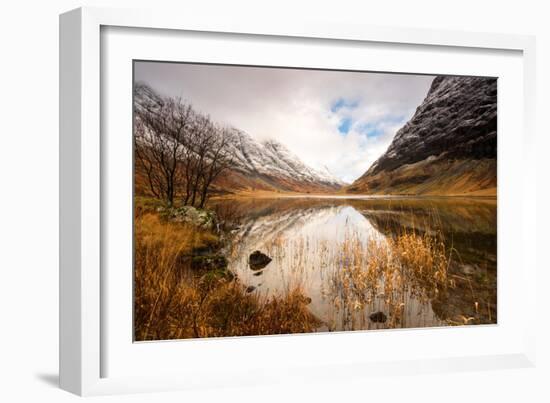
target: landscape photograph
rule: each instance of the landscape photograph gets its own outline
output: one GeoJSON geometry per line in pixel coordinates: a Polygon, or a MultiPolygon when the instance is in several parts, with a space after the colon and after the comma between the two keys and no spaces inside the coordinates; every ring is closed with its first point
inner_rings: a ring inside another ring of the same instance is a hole
{"type": "Polygon", "coordinates": [[[133,216],[134,252],[133,303],[134,341],[142,341],[483,325],[497,324],[497,79],[493,77],[454,76],[145,61],[133,61],[133,216]]]}

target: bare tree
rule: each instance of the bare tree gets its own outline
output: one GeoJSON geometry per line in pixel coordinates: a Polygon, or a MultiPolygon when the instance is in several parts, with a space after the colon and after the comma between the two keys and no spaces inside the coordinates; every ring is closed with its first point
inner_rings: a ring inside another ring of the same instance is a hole
{"type": "Polygon", "coordinates": [[[134,145],[137,167],[142,170],[147,179],[151,193],[156,197],[167,201],[172,206],[175,198],[181,195],[184,204],[203,208],[209,196],[213,181],[233,162],[228,150],[231,133],[229,130],[220,128],[211,121],[210,117],[195,112],[190,105],[185,103],[180,99],[162,99],[147,86],[136,87],[147,95],[136,102],[134,145]]]}
{"type": "Polygon", "coordinates": [[[203,208],[207,200],[213,181],[231,164],[232,159],[228,152],[229,138],[230,134],[228,130],[223,130],[216,126],[208,116],[197,115],[194,124],[191,128],[189,147],[192,148],[192,158],[187,164],[190,169],[186,170],[187,186],[186,199],[184,203],[203,208]]]}
{"type": "Polygon", "coordinates": [[[187,153],[183,143],[188,127],[191,123],[193,114],[191,107],[178,100],[170,99],[166,101],[149,100],[136,106],[134,137],[134,150],[136,158],[136,166],[142,169],[146,175],[150,190],[155,197],[166,200],[169,205],[173,205],[176,195],[184,180],[184,167],[182,161],[187,153]]]}
{"type": "Polygon", "coordinates": [[[218,135],[213,138],[206,156],[208,163],[204,168],[202,174],[202,185],[200,191],[200,198],[199,207],[203,208],[207,200],[212,182],[225,170],[232,164],[233,158],[228,151],[228,146],[232,132],[226,129],[222,130],[217,130],[218,135]]]}

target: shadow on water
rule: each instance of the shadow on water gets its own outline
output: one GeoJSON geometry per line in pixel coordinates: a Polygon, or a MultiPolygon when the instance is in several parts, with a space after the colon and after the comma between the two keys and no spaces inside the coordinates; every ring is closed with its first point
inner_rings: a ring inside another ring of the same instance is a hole
{"type": "Polygon", "coordinates": [[[231,247],[228,253],[231,269],[251,292],[273,295],[283,294],[292,287],[299,286],[311,300],[310,310],[325,323],[319,330],[351,330],[396,327],[420,327],[456,324],[496,323],[496,281],[497,275],[496,200],[479,198],[393,198],[385,199],[303,198],[249,199],[245,198],[218,200],[212,203],[231,234],[231,247]],[[342,250],[351,240],[363,247],[373,240],[383,242],[403,234],[412,233],[441,236],[450,259],[448,274],[450,287],[443,293],[433,293],[405,284],[399,297],[405,310],[399,321],[369,321],[369,314],[391,310],[388,297],[380,293],[358,305],[350,311],[339,305],[335,279],[340,275],[344,264],[342,250]],[[248,263],[249,255],[258,249],[271,257],[272,261],[258,273],[250,269],[248,263]]]}

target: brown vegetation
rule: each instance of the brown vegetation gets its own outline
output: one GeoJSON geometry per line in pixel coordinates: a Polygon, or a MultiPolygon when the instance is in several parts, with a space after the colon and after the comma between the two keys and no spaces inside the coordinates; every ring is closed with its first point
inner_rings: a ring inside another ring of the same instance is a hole
{"type": "Polygon", "coordinates": [[[289,290],[287,294],[279,297],[266,298],[246,293],[245,287],[222,268],[205,271],[194,271],[185,257],[191,255],[193,251],[218,244],[218,237],[211,233],[181,224],[163,222],[158,216],[152,213],[145,213],[135,218],[135,234],[134,329],[136,341],[229,336],[260,335],[308,332],[314,331],[320,323],[308,310],[306,300],[298,289],[289,290]]]}
{"type": "Polygon", "coordinates": [[[222,175],[218,176],[212,184],[213,191],[219,194],[236,193],[247,193],[255,196],[259,192],[270,192],[274,194],[294,193],[311,194],[315,193],[322,194],[332,194],[339,190],[339,186],[320,183],[306,182],[302,180],[285,177],[270,176],[258,174],[243,173],[235,169],[228,168],[224,171],[222,175]]]}
{"type": "Polygon", "coordinates": [[[376,300],[382,297],[384,308],[390,318],[386,326],[390,328],[402,327],[403,312],[409,295],[414,295],[417,300],[427,303],[446,291],[449,285],[448,272],[450,261],[442,239],[438,236],[421,235],[412,232],[382,240],[371,239],[366,245],[354,238],[346,239],[343,245],[342,268],[334,274],[332,281],[332,291],[337,309],[344,312],[345,327],[357,329],[357,322],[365,322],[363,307],[373,306],[376,300]],[[359,316],[356,311],[361,311],[359,316]]]}
{"type": "Polygon", "coordinates": [[[459,195],[496,196],[497,178],[496,159],[474,160],[461,160],[447,161],[443,158],[439,161],[425,160],[412,164],[403,165],[391,171],[385,171],[359,178],[351,185],[345,189],[347,193],[367,194],[418,195],[443,195],[454,196],[459,195]]]}

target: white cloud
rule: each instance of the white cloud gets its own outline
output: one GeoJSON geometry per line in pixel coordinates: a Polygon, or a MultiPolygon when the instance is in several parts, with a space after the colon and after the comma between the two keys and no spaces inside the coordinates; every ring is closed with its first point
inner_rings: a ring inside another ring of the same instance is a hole
{"type": "Polygon", "coordinates": [[[215,121],[240,128],[259,140],[275,139],[284,144],[308,164],[315,167],[325,166],[337,176],[349,182],[362,175],[377,158],[385,151],[396,132],[412,115],[425,96],[434,76],[427,76],[266,68],[146,62],[137,62],[135,68],[135,79],[145,82],[164,95],[179,96],[193,104],[197,109],[210,115],[215,121]],[[349,131],[345,136],[337,129],[346,117],[351,120],[349,131]],[[376,128],[372,136],[366,136],[365,127],[376,128]],[[339,100],[343,100],[343,106],[331,109],[339,100]]]}

